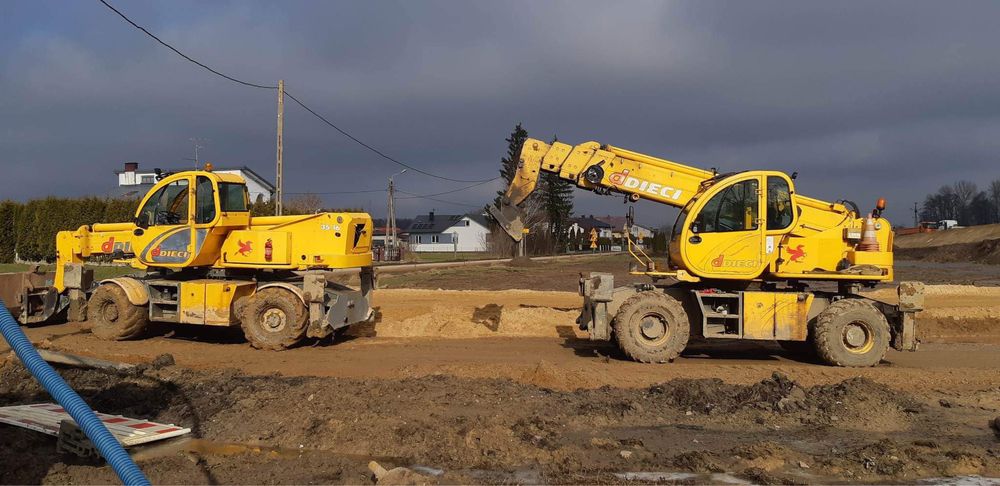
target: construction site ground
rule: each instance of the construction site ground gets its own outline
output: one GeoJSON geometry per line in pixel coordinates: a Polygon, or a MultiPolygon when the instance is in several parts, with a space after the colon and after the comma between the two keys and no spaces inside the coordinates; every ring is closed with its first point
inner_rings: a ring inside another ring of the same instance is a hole
{"type": "MultiPolygon", "coordinates": [[[[236,328],[157,327],[143,340],[108,342],[95,339],[84,322],[27,327],[30,339],[49,349],[140,365],[128,373],[60,367],[60,371],[96,410],[192,427],[192,438],[134,449],[134,458],[154,483],[371,483],[368,461],[411,468],[417,480],[440,483],[663,483],[911,483],[951,476],[1000,478],[1000,435],[989,423],[1000,416],[1000,265],[897,261],[896,279],[928,282],[926,310],[919,315],[921,348],[916,354],[890,351],[882,365],[864,369],[834,368],[788,353],[771,342],[693,343],[681,358],[670,364],[646,365],[627,361],[611,343],[591,342],[574,324],[580,302],[575,283],[580,272],[610,271],[621,284],[634,279],[627,274],[627,255],[382,273],[376,298],[377,322],[355,328],[338,341],[310,343],[285,352],[253,351],[236,328]]],[[[54,439],[31,431],[0,425],[0,483],[114,483],[111,469],[56,453],[54,439]]],[[[0,342],[0,406],[51,400],[0,342]]],[[[893,288],[873,289],[871,296],[892,301],[893,288]]]]}

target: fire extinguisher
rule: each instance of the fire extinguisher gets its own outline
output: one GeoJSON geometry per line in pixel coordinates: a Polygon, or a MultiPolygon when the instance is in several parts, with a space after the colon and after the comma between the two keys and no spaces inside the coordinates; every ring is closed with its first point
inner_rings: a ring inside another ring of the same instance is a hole
{"type": "Polygon", "coordinates": [[[267,239],[264,246],[264,256],[266,261],[268,262],[272,261],[273,251],[272,239],[267,239]]]}

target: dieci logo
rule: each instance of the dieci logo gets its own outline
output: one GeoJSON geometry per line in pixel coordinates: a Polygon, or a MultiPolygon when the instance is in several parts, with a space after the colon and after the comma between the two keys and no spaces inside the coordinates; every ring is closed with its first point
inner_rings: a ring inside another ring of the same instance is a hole
{"type": "Polygon", "coordinates": [[[130,242],[115,242],[115,237],[110,237],[107,241],[103,242],[101,246],[101,252],[107,254],[120,250],[125,253],[131,253],[131,247],[130,242]]]}
{"type": "Polygon", "coordinates": [[[189,255],[189,251],[179,250],[162,250],[160,246],[157,246],[150,251],[150,256],[155,259],[168,258],[177,258],[186,259],[189,255]]]}
{"type": "Polygon", "coordinates": [[[663,198],[675,200],[679,199],[682,193],[681,189],[675,189],[671,187],[656,183],[652,183],[629,175],[629,169],[625,169],[619,172],[614,172],[609,175],[609,181],[613,184],[637,192],[657,195],[663,198]]]}
{"type": "Polygon", "coordinates": [[[720,254],[719,256],[711,260],[711,266],[719,268],[754,268],[758,266],[758,262],[755,260],[727,260],[723,254],[720,254]]]}

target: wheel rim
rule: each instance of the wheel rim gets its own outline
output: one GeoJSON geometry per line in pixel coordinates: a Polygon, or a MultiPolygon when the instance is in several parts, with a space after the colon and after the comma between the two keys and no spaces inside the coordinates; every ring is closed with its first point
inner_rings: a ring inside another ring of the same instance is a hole
{"type": "Polygon", "coordinates": [[[104,302],[100,309],[100,314],[102,319],[106,322],[116,322],[119,316],[119,312],[116,304],[111,301],[107,301],[109,302],[104,302]]]}
{"type": "Polygon", "coordinates": [[[287,316],[283,310],[276,308],[272,308],[267,310],[262,314],[261,323],[264,330],[271,333],[277,333],[283,331],[287,325],[287,316]]]}
{"type": "Polygon", "coordinates": [[[649,346],[655,346],[660,345],[667,341],[669,334],[669,325],[664,317],[657,313],[648,313],[641,318],[638,323],[639,331],[638,336],[643,344],[649,346]]]}
{"type": "Polygon", "coordinates": [[[843,343],[845,347],[849,352],[857,354],[863,354],[868,352],[874,347],[874,334],[869,324],[863,321],[854,321],[847,324],[844,328],[842,338],[843,343]]]}

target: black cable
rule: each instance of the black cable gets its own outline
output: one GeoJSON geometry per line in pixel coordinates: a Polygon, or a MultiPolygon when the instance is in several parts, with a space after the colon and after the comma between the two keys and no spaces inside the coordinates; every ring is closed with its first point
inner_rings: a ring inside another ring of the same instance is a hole
{"type": "MultiPolygon", "coordinates": [[[[297,104],[310,113],[343,135],[385,159],[403,167],[428,176],[452,182],[466,182],[485,183],[497,179],[475,180],[456,179],[438,175],[415,167],[402,162],[391,157],[370,145],[360,140],[334,124],[299,100],[286,90],[285,94],[297,104]]],[[[162,40],[146,29],[140,26],[110,4],[105,0],[97,0],[127,22],[159,43],[185,59],[213,73],[226,79],[246,86],[264,89],[277,89],[278,86],[262,85],[241,80],[225,74],[214,69],[188,56],[162,40]]]]}
{"type": "Polygon", "coordinates": [[[458,189],[431,194],[422,195],[418,196],[411,196],[396,198],[399,199],[424,198],[443,195],[459,192],[464,190],[483,185],[496,180],[501,177],[496,177],[496,178],[488,180],[467,186],[458,189]]]}
{"type": "Polygon", "coordinates": [[[299,100],[286,89],[284,94],[301,107],[334,129],[355,142],[383,158],[400,166],[431,177],[454,182],[466,182],[485,183],[496,179],[500,177],[483,180],[471,180],[451,178],[434,174],[402,162],[388,155],[360,140],[331,122],[323,116],[312,109],[299,100]]]}
{"type": "Polygon", "coordinates": [[[188,56],[156,36],[144,28],[140,26],[104,0],[97,0],[118,15],[127,22],[161,44],[187,60],[211,72],[228,80],[244,85],[257,88],[268,89],[277,89],[277,86],[270,86],[247,82],[230,76],[220,72],[188,56]]]}
{"type": "Polygon", "coordinates": [[[425,199],[437,202],[454,205],[468,207],[484,207],[485,205],[470,204],[466,203],[452,201],[439,199],[433,197],[423,196],[408,192],[404,191],[398,191],[398,192],[409,195],[415,198],[425,199]]]}
{"type": "Polygon", "coordinates": [[[283,192],[284,195],[307,195],[311,194],[320,195],[328,195],[351,194],[373,193],[380,192],[387,192],[387,189],[375,189],[371,190],[345,191],[319,192],[312,191],[300,192],[283,192]]]}

